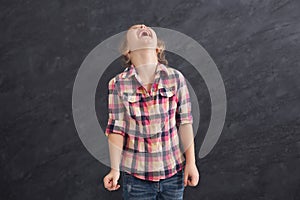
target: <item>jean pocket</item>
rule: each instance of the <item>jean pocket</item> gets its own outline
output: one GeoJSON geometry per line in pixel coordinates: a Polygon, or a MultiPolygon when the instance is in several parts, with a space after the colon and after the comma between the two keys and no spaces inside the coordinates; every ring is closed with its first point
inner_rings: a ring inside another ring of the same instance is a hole
{"type": "Polygon", "coordinates": [[[123,172],[123,183],[124,185],[129,184],[130,181],[131,183],[130,177],[131,179],[130,175],[131,176],[129,173],[125,172],[123,172]]]}
{"type": "Polygon", "coordinates": [[[171,190],[183,190],[184,188],[184,171],[182,170],[178,172],[172,176],[166,179],[165,179],[164,183],[164,187],[165,187],[171,190]]]}

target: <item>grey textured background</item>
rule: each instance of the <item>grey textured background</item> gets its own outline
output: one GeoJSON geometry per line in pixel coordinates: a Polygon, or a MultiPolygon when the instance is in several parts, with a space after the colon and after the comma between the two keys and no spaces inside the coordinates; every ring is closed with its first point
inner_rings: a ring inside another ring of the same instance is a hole
{"type": "MultiPolygon", "coordinates": [[[[72,117],[71,102],[73,82],[80,65],[88,53],[103,40],[137,23],[144,23],[149,26],[163,27],[183,32],[198,41],[208,52],[217,64],[225,84],[228,102],[227,117],[221,137],[212,152],[206,158],[196,161],[201,177],[197,187],[185,189],[185,199],[203,199],[207,200],[236,199],[262,200],[277,199],[293,200],[300,199],[300,118],[299,114],[300,108],[300,57],[300,1],[284,0],[262,0],[224,1],[218,0],[194,1],[140,1],[54,0],[49,1],[17,0],[1,1],[0,11],[1,27],[0,48],[1,56],[0,81],[1,123],[0,157],[1,181],[0,199],[11,200],[70,199],[74,200],[91,199],[121,199],[121,191],[109,192],[103,188],[102,178],[109,170],[90,155],[83,146],[77,134],[72,117]]],[[[202,142],[210,117],[210,103],[205,84],[193,68],[183,58],[167,53],[169,64],[182,71],[197,93],[201,112],[200,130],[196,137],[196,147],[197,153],[202,142]]],[[[99,88],[96,95],[99,123],[105,128],[107,117],[107,80],[122,70],[117,59],[109,68],[99,82],[99,88]]]]}

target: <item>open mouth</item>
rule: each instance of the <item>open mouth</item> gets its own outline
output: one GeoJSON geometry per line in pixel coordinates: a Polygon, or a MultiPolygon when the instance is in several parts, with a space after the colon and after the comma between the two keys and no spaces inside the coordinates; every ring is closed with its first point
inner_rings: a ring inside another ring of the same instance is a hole
{"type": "Polygon", "coordinates": [[[139,38],[144,37],[152,37],[152,35],[150,31],[145,29],[141,29],[143,30],[139,30],[137,33],[137,34],[139,38]]]}

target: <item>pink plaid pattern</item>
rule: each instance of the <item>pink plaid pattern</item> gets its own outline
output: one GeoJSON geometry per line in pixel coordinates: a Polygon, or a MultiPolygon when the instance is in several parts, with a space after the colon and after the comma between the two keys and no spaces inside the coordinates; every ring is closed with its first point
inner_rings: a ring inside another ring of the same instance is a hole
{"type": "Polygon", "coordinates": [[[180,141],[178,133],[179,125],[186,123],[193,123],[193,118],[191,112],[191,105],[189,93],[184,76],[180,71],[170,67],[166,67],[164,64],[158,63],[154,81],[150,93],[142,86],[141,81],[133,65],[132,65],[111,79],[108,84],[108,104],[109,116],[107,126],[105,132],[106,136],[112,133],[121,134],[124,138],[125,142],[123,148],[121,164],[121,170],[128,172],[141,179],[155,181],[167,178],[173,175],[183,168],[185,163],[184,153],[180,145],[180,141]]]}

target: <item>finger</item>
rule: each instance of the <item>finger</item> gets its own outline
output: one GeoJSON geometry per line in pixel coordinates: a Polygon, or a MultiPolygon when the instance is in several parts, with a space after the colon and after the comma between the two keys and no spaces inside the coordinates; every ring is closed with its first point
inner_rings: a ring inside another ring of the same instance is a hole
{"type": "Polygon", "coordinates": [[[199,176],[197,176],[196,181],[196,186],[199,182],[199,176]]]}
{"type": "Polygon", "coordinates": [[[110,189],[110,191],[112,191],[116,190],[120,188],[120,185],[115,185],[117,186],[112,186],[110,189]]]}
{"type": "Polygon", "coordinates": [[[113,190],[114,188],[111,182],[108,187],[110,190],[113,190]]]}
{"type": "Polygon", "coordinates": [[[108,181],[107,182],[107,177],[105,177],[103,178],[103,182],[105,185],[108,181]]]}
{"type": "Polygon", "coordinates": [[[106,176],[103,180],[104,186],[106,189],[109,185],[109,181],[107,177],[106,176]]]}
{"type": "Polygon", "coordinates": [[[186,172],[184,175],[184,185],[186,188],[188,179],[188,174],[186,172]]]}
{"type": "Polygon", "coordinates": [[[196,180],[194,179],[191,180],[192,186],[196,186],[197,184],[196,180]]]}
{"type": "Polygon", "coordinates": [[[112,186],[111,189],[113,190],[117,190],[118,185],[114,186],[112,186]]]}
{"type": "Polygon", "coordinates": [[[188,185],[191,186],[196,186],[197,185],[197,181],[195,177],[193,177],[189,180],[188,181],[188,185]]]}
{"type": "Polygon", "coordinates": [[[194,186],[191,180],[188,180],[188,184],[187,182],[188,186],[194,186]]]}
{"type": "Polygon", "coordinates": [[[115,177],[112,181],[113,183],[113,187],[116,187],[118,182],[118,181],[115,177]]]}
{"type": "Polygon", "coordinates": [[[113,179],[112,178],[111,176],[105,176],[104,179],[104,181],[108,183],[109,182],[113,179]]]}
{"type": "Polygon", "coordinates": [[[112,183],[113,185],[112,180],[106,179],[104,183],[106,189],[111,189],[112,187],[112,183]]]}
{"type": "Polygon", "coordinates": [[[115,188],[115,190],[118,190],[120,187],[120,185],[117,185],[115,188]]]}
{"type": "Polygon", "coordinates": [[[199,175],[197,175],[194,177],[195,185],[197,185],[199,181],[199,175]]]}
{"type": "Polygon", "coordinates": [[[111,182],[110,185],[106,188],[110,191],[113,191],[114,189],[113,185],[112,184],[111,182]]]}

